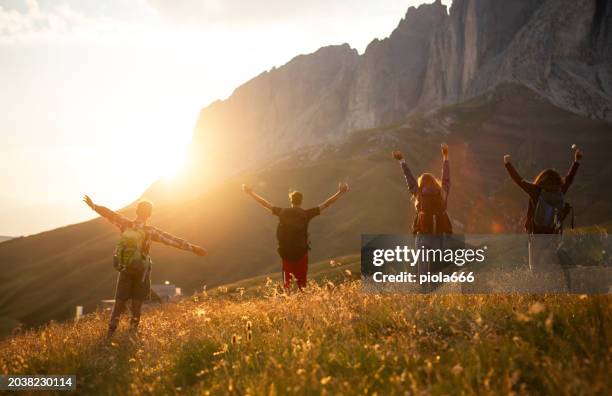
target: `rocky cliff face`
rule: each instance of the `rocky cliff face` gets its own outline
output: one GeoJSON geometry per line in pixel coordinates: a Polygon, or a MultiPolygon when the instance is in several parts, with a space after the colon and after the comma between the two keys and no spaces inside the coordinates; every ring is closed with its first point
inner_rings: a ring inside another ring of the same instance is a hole
{"type": "Polygon", "coordinates": [[[347,131],[340,128],[347,117],[349,92],[359,60],[359,53],[346,45],[325,47],[312,54],[298,56],[282,67],[265,72],[236,89],[228,100],[216,102],[203,110],[198,121],[194,138],[195,157],[203,158],[207,163],[235,163],[238,155],[242,163],[251,167],[255,163],[297,148],[340,137],[347,131]]]}
{"type": "Polygon", "coordinates": [[[347,45],[326,47],[312,54],[299,56],[282,67],[265,72],[237,89],[229,99],[214,103],[202,111],[195,135],[196,156],[206,162],[198,166],[224,164],[223,170],[236,171],[234,159],[238,156],[251,166],[301,147],[339,141],[354,131],[400,122],[414,112],[424,112],[477,96],[504,82],[520,83],[538,92],[560,107],[593,118],[612,120],[612,3],[608,0],[455,0],[449,12],[439,1],[411,8],[388,38],[373,41],[361,56],[347,45]]]}
{"type": "Polygon", "coordinates": [[[580,0],[574,1],[557,0],[546,2],[537,8],[529,19],[514,35],[512,40],[498,56],[488,60],[481,66],[461,97],[471,97],[489,89],[503,81],[513,81],[521,83],[541,93],[558,106],[594,118],[612,120],[612,96],[609,92],[612,88],[612,64],[610,32],[612,25],[612,4],[607,0],[580,0]]]}
{"type": "Polygon", "coordinates": [[[359,66],[356,70],[349,97],[349,112],[344,127],[349,130],[370,128],[395,122],[404,117],[417,106],[422,95],[423,85],[427,70],[428,59],[434,33],[443,25],[447,17],[446,7],[438,3],[423,5],[418,8],[411,7],[389,38],[382,40],[373,40],[359,60],[359,66]]]}
{"type": "Polygon", "coordinates": [[[530,20],[535,10],[542,5],[542,1],[535,0],[516,0],[511,2],[500,0],[455,0],[443,25],[435,32],[428,55],[427,73],[425,77],[424,89],[419,102],[419,108],[425,110],[466,98],[468,91],[487,65],[497,59],[511,43],[519,30],[530,20]]]}

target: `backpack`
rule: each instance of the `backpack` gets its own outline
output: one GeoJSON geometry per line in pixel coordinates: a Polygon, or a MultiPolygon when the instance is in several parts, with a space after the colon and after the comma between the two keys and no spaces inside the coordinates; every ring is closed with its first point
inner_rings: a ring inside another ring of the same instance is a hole
{"type": "Polygon", "coordinates": [[[277,230],[278,248],[278,252],[282,259],[293,261],[301,259],[307,253],[310,248],[308,240],[308,219],[303,211],[292,209],[284,209],[279,218],[279,222],[277,230]]]}
{"type": "Polygon", "coordinates": [[[542,189],[537,200],[532,218],[532,229],[538,231],[538,233],[561,234],[563,229],[563,222],[571,210],[572,213],[572,228],[574,227],[573,214],[573,210],[571,206],[565,202],[563,191],[553,190],[553,191],[542,189]]]}
{"type": "Polygon", "coordinates": [[[417,215],[415,217],[413,225],[413,234],[453,234],[452,225],[446,210],[446,203],[443,198],[439,189],[426,189],[418,193],[417,215]]]}
{"type": "Polygon", "coordinates": [[[113,265],[116,270],[123,273],[134,274],[142,274],[146,268],[146,262],[148,258],[142,251],[146,238],[146,231],[143,229],[127,228],[122,233],[119,241],[116,246],[113,261],[113,265]]]}

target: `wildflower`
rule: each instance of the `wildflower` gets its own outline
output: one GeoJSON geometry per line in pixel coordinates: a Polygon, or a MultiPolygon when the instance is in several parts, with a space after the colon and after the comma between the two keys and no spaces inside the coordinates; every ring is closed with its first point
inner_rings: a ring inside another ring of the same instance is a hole
{"type": "Polygon", "coordinates": [[[327,377],[322,378],[320,382],[322,384],[320,385],[325,385],[329,383],[330,382],[332,378],[331,376],[327,376],[327,377]]]}
{"type": "Polygon", "coordinates": [[[213,356],[217,356],[226,353],[228,350],[228,345],[224,343],[221,349],[221,350],[218,351],[213,353],[213,356]]]}
{"type": "Polygon", "coordinates": [[[551,311],[545,321],[545,327],[546,329],[549,333],[552,332],[553,320],[553,314],[551,311]]]}
{"type": "Polygon", "coordinates": [[[541,303],[539,302],[535,302],[535,303],[531,305],[529,309],[529,313],[533,315],[536,315],[544,311],[545,310],[545,306],[541,303]]]}
{"type": "Polygon", "coordinates": [[[516,315],[517,319],[521,322],[527,322],[531,320],[528,316],[523,314],[519,312],[517,312],[516,315]]]}

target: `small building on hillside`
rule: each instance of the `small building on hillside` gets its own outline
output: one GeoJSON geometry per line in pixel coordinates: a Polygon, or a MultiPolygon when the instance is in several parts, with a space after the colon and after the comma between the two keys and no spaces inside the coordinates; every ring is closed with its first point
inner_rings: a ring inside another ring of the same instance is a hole
{"type": "MultiPolygon", "coordinates": [[[[167,281],[162,284],[155,284],[151,285],[151,294],[149,299],[144,302],[147,303],[152,303],[159,302],[159,303],[172,301],[176,301],[182,297],[182,292],[181,288],[167,281]]],[[[115,300],[113,299],[105,299],[100,301],[98,308],[102,310],[112,310],[115,300]]]]}
{"type": "Polygon", "coordinates": [[[157,295],[161,301],[165,302],[175,300],[182,296],[182,292],[181,288],[173,284],[169,284],[171,283],[167,281],[163,284],[155,284],[151,285],[152,296],[151,300],[156,300],[157,295]]]}

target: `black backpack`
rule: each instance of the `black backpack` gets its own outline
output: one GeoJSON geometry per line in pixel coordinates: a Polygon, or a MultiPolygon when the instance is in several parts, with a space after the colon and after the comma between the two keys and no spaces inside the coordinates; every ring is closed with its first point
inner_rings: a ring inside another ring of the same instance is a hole
{"type": "Polygon", "coordinates": [[[564,192],[557,190],[548,190],[542,189],[536,202],[532,219],[532,229],[538,233],[557,234],[561,234],[563,230],[563,223],[568,214],[572,211],[572,228],[574,227],[573,210],[571,206],[565,202],[564,192]]]}
{"type": "Polygon", "coordinates": [[[308,238],[308,218],[303,210],[292,208],[290,209],[283,209],[279,217],[279,223],[277,228],[278,250],[279,254],[283,259],[293,261],[301,259],[307,253],[310,248],[308,238]]]}

